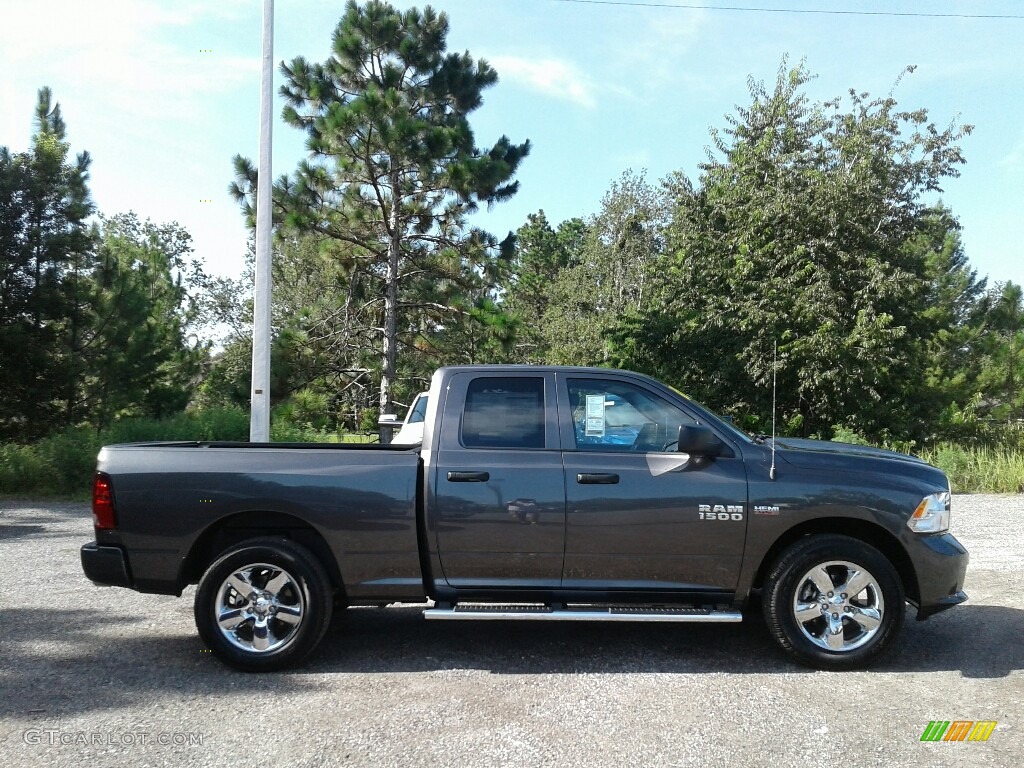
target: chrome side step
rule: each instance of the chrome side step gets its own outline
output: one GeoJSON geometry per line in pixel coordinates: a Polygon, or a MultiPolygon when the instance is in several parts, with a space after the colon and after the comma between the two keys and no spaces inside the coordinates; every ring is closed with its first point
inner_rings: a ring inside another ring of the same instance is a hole
{"type": "Polygon", "coordinates": [[[735,611],[725,611],[706,608],[643,606],[600,606],[582,605],[557,608],[540,604],[515,605],[495,604],[458,604],[453,607],[425,609],[423,615],[428,620],[537,620],[560,621],[598,621],[736,623],[742,621],[742,613],[735,611]]]}

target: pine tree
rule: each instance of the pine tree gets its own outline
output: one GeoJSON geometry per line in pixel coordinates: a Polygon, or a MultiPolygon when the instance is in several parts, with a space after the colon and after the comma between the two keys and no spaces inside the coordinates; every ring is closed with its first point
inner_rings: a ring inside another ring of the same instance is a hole
{"type": "MultiPolygon", "coordinates": [[[[467,218],[482,202],[489,206],[511,198],[519,186],[512,179],[530,144],[515,144],[503,136],[489,150],[478,149],[467,117],[482,104],[482,92],[497,82],[497,72],[485,61],[447,51],[448,16],[429,7],[399,11],[386,2],[371,0],[362,6],[351,0],[333,35],[331,56],[320,65],[300,57],[283,66],[286,123],[306,132],[310,158],[275,185],[275,218],[287,228],[323,236],[325,253],[337,249],[349,263],[346,271],[366,288],[370,305],[378,313],[381,375],[379,402],[382,412],[391,410],[399,344],[415,350],[417,338],[472,315],[473,295],[494,278],[497,260],[511,251],[512,236],[499,243],[492,235],[468,225],[467,218]]],[[[249,161],[235,157],[236,181],[231,188],[252,220],[256,172],[249,161]]]]}
{"type": "Polygon", "coordinates": [[[1020,285],[1009,281],[995,286],[990,296],[991,307],[986,318],[989,333],[986,339],[987,352],[984,367],[980,377],[982,390],[989,398],[988,410],[999,420],[1019,427],[1024,416],[1024,291],[1020,285]]]}
{"type": "Polygon", "coordinates": [[[579,262],[587,231],[586,226],[580,218],[570,219],[552,228],[543,210],[528,216],[527,221],[517,230],[515,255],[502,282],[503,294],[501,307],[516,318],[515,341],[508,361],[520,363],[548,363],[550,346],[545,329],[545,316],[553,302],[552,289],[564,269],[579,262]]]}
{"type": "Polygon", "coordinates": [[[103,220],[102,237],[92,279],[91,314],[81,347],[84,375],[81,383],[93,425],[103,426],[119,415],[128,414],[162,417],[185,409],[208,348],[201,343],[190,343],[186,332],[191,319],[191,301],[184,278],[192,238],[177,224],[157,225],[129,213],[103,220]]]}
{"type": "Polygon", "coordinates": [[[91,271],[95,234],[86,221],[93,211],[87,184],[90,159],[86,151],[71,159],[64,120],[49,88],[40,88],[35,113],[36,128],[29,151],[13,154],[5,147],[0,149],[0,315],[0,366],[8,383],[0,413],[0,434],[26,438],[42,434],[59,424],[73,424],[83,415],[77,385],[80,375],[79,356],[87,308],[87,279],[91,271]]]}

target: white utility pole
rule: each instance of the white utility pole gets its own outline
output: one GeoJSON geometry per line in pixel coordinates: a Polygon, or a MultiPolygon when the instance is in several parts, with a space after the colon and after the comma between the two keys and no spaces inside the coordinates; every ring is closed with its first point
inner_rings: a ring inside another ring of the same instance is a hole
{"type": "Polygon", "coordinates": [[[271,306],[272,279],[271,275],[272,191],[271,149],[273,96],[273,0],[263,0],[261,97],[260,104],[259,157],[257,198],[256,255],[252,367],[250,442],[270,442],[270,390],[271,306]]]}

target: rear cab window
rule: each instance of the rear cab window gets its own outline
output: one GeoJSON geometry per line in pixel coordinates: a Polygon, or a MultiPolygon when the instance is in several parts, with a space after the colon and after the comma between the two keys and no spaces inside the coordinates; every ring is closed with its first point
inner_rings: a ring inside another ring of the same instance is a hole
{"type": "Polygon", "coordinates": [[[544,377],[501,377],[487,376],[473,379],[468,385],[461,427],[460,442],[465,448],[524,448],[543,449],[545,445],[545,422],[544,377]]]}

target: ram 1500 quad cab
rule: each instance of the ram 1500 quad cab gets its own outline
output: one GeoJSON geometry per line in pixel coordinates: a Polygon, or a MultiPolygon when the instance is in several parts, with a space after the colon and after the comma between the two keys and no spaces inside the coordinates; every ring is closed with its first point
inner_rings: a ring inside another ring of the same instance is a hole
{"type": "Polygon", "coordinates": [[[439,369],[431,381],[421,446],[376,446],[319,444],[159,443],[106,446],[100,451],[93,495],[95,539],[81,549],[82,566],[91,581],[173,596],[196,583],[194,616],[201,639],[226,663],[245,670],[272,670],[296,663],[318,645],[334,612],[347,606],[423,602],[428,620],[740,622],[745,607],[759,596],[770,635],[796,661],[824,669],[863,667],[891,647],[902,626],[909,601],[920,620],[962,602],[968,553],[950,533],[950,488],[945,474],[917,458],[877,449],[820,441],[751,437],[679,393],[644,375],[607,369],[521,366],[465,366],[439,369]]]}

